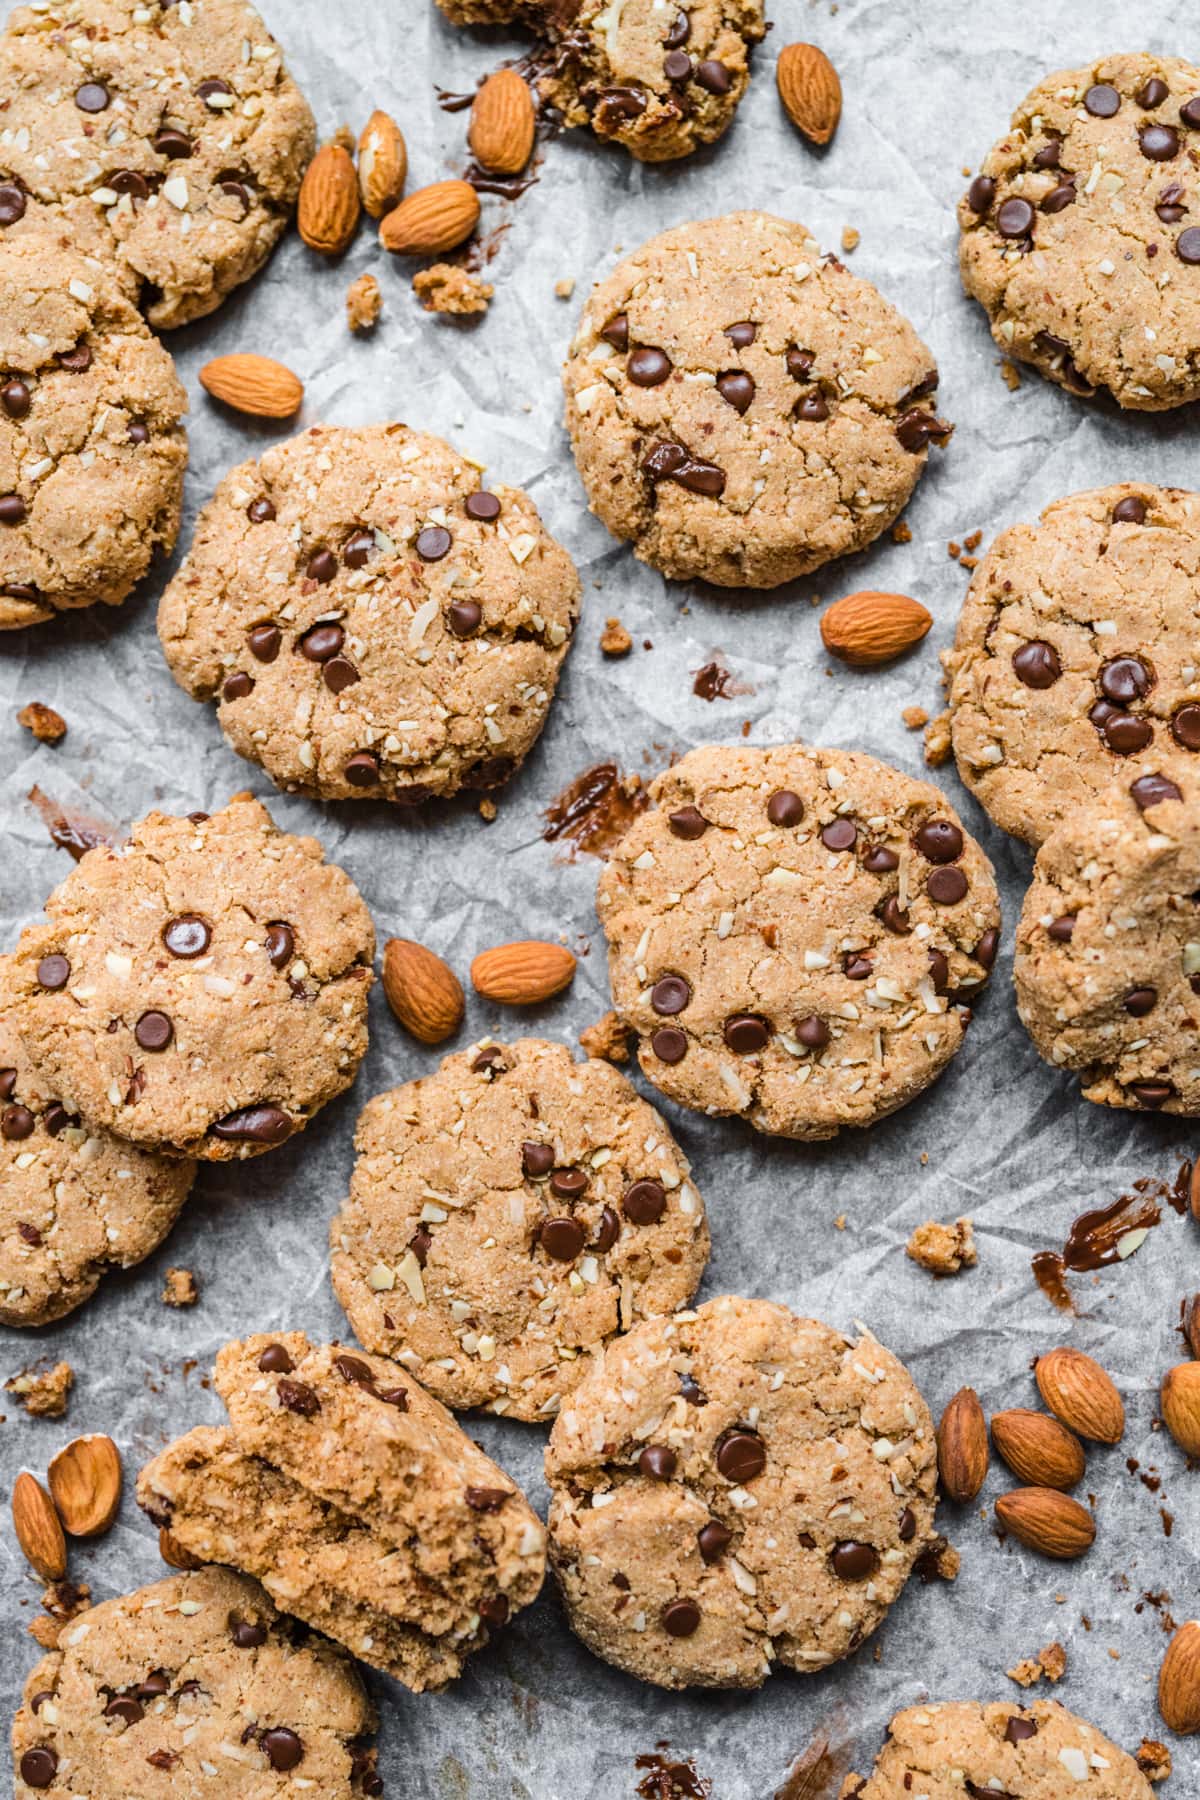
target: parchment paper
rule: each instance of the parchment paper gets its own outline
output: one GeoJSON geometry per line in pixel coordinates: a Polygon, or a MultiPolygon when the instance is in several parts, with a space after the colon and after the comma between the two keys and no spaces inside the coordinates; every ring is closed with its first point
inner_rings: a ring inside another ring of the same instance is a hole
{"type": "MultiPolygon", "coordinates": [[[[538,184],[515,204],[485,198],[484,231],[508,224],[488,272],[497,294],[484,321],[460,326],[424,315],[409,289],[412,265],[387,260],[366,227],[341,265],[326,266],[290,235],[264,273],[213,318],[168,339],[193,399],[185,545],[197,510],[226,468],[278,436],[219,412],[197,386],[197,368],[215,353],[255,349],[283,357],[308,383],[303,423],[400,419],[443,434],[531,492],[585,576],[584,616],[544,738],[486,826],[469,801],[409,817],[373,804],[333,808],[276,794],[167,675],[153,625],[165,569],[118,613],[99,609],[0,640],[1,945],[6,949],[70,866],[25,798],[32,785],[123,826],[151,808],[214,809],[244,785],[263,795],[283,828],[315,832],[363,888],[381,936],[410,935],[445,953],[463,976],[475,950],[514,936],[565,936],[583,956],[572,992],[531,1018],[499,1013],[473,997],[461,1040],[531,1028],[571,1041],[609,1005],[593,901],[597,863],[542,842],[542,809],[571,778],[605,756],[646,775],[698,741],[802,739],[863,749],[921,775],[921,741],[899,719],[905,704],[939,710],[936,652],[950,642],[967,574],[947,556],[946,540],[995,531],[1065,493],[1126,478],[1196,485],[1195,409],[1152,417],[1079,402],[1030,374],[1010,393],[984,320],[957,284],[953,202],[1013,106],[1041,74],[1117,48],[1194,53],[1194,9],[1182,0],[1100,1],[1048,11],[1021,0],[773,0],[775,23],[736,123],[722,144],[678,166],[644,169],[578,133],[548,144],[538,184]],[[851,264],[901,306],[936,353],[954,440],[931,464],[906,515],[912,534],[771,595],[668,586],[589,518],[562,429],[558,367],[590,280],[667,224],[749,205],[801,218],[833,250],[846,224],[863,233],[851,264]],[[908,662],[864,677],[826,664],[811,603],[862,587],[910,591],[932,607],[935,631],[908,662]],[[829,152],[813,153],[785,121],[773,86],[774,55],[796,37],[820,42],[841,72],[846,112],[829,152]],[[365,267],[381,278],[386,312],[373,340],[352,340],[342,313],[345,287],[365,267]],[[60,709],[71,731],[59,749],[34,745],[13,717],[33,697],[60,709]],[[717,654],[750,693],[708,703],[691,694],[694,670],[717,654]],[[603,661],[597,641],[607,614],[619,613],[638,646],[623,662],[603,661]]],[[[977,1508],[939,1514],[964,1563],[956,1585],[911,1583],[882,1630],[852,1660],[812,1678],[779,1673],[757,1694],[674,1696],[637,1684],[593,1658],[570,1636],[552,1586],[447,1695],[417,1697],[371,1674],[383,1714],[381,1765],[392,1800],[612,1800],[636,1794],[635,1756],[665,1739],[710,1781],[715,1800],[765,1800],[815,1733],[849,1740],[865,1773],[893,1711],[922,1697],[1020,1697],[1003,1671],[1054,1638],[1066,1645],[1070,1670],[1054,1694],[1128,1747],[1162,1735],[1153,1689],[1166,1639],[1150,1590],[1181,1620],[1196,1609],[1200,1479],[1154,1422],[1160,1374],[1184,1353],[1174,1328],[1181,1294],[1199,1285],[1196,1227],[1168,1212],[1131,1263],[1076,1282],[1078,1319],[1054,1311],[1030,1278],[1031,1253],[1061,1243],[1072,1218],[1145,1174],[1171,1176],[1194,1142],[1186,1126],[1089,1106],[1038,1059],[1014,1015],[1010,942],[1030,859],[975,808],[949,765],[934,774],[996,861],[1005,903],[1004,949],[961,1056],[929,1095],[872,1131],[812,1149],[764,1139],[736,1123],[670,1113],[711,1211],[714,1251],[702,1292],[764,1295],[847,1328],[861,1318],[910,1365],[935,1414],[967,1382],[989,1410],[1036,1403],[1030,1359],[1063,1340],[1097,1354],[1123,1389],[1130,1419],[1122,1446],[1088,1455],[1099,1538],[1082,1562],[1057,1566],[995,1539],[987,1505],[1007,1482],[996,1466],[977,1508]],[[967,1212],[974,1217],[980,1266],[941,1284],[903,1257],[914,1224],[967,1212]],[[1127,1456],[1162,1473],[1157,1495],[1126,1469],[1127,1456]]],[[[31,1421],[10,1404],[0,1434],[2,1487],[79,1431],[110,1431],[122,1448],[128,1478],[169,1437],[222,1413],[201,1379],[222,1341],[249,1330],[300,1325],[318,1340],[347,1332],[327,1282],[326,1225],[348,1183],[355,1116],[369,1095],[436,1065],[395,1023],[375,990],[370,1051],[354,1089],[287,1147],[244,1165],[209,1165],[169,1243],[57,1328],[0,1334],[3,1375],[40,1355],[70,1360],[78,1379],[67,1420],[31,1421]],[[194,1268],[204,1290],[197,1309],[175,1313],[158,1301],[168,1264],[194,1268]]],[[[324,133],[386,106],[408,135],[411,187],[464,168],[466,118],[438,110],[433,84],[461,90],[525,45],[516,34],[455,32],[426,0],[263,0],[324,133]]],[[[127,1493],[114,1531],[71,1552],[71,1571],[101,1599],[162,1576],[155,1534],[127,1493]]],[[[24,1630],[40,1595],[6,1524],[0,1532],[0,1706],[7,1717],[37,1652],[24,1630]]],[[[480,1418],[468,1426],[543,1506],[541,1430],[480,1418]]],[[[1177,1739],[1171,1796],[1197,1793],[1200,1754],[1177,1739]]]]}

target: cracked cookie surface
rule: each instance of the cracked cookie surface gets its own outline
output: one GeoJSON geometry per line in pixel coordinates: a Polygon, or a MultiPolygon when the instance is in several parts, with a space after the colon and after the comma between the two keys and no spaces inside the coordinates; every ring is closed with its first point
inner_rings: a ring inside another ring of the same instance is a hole
{"type": "Polygon", "coordinates": [[[231,1428],[197,1427],[163,1451],[138,1476],[138,1503],[192,1555],[237,1567],[255,1576],[282,1606],[416,1691],[442,1687],[461,1672],[467,1658],[538,1594],[545,1574],[545,1531],[514,1483],[396,1363],[366,1353],[310,1345],[302,1333],[263,1334],[226,1345],[217,1358],[215,1384],[230,1413],[231,1428]]]}
{"type": "Polygon", "coordinates": [[[137,1144],[212,1160],[248,1156],[282,1142],[352,1081],[367,1045],[366,1014],[375,936],[365,905],[346,873],[325,861],[318,841],[279,832],[260,802],[241,795],[214,816],[148,814],[121,847],[97,846],[46,902],[48,923],[25,928],[12,959],[13,1022],[32,1061],[70,1111],[137,1144]]]}
{"type": "Polygon", "coordinates": [[[0,40],[0,107],[6,123],[0,148],[0,228],[17,235],[47,218],[84,251],[109,263],[127,294],[157,328],[174,328],[209,312],[263,264],[285,226],[316,141],[312,113],[285,69],[280,48],[246,0],[206,0],[196,7],[153,0],[54,0],[48,5],[16,7],[0,40]]]}
{"type": "Polygon", "coordinates": [[[394,1357],[444,1403],[533,1421],[549,1419],[612,1337],[645,1317],[669,1314],[692,1297],[708,1257],[709,1237],[704,1208],[683,1155],[663,1120],[618,1071],[600,1060],[577,1063],[563,1045],[524,1038],[510,1045],[486,1044],[446,1058],[437,1072],[372,1099],[359,1119],[350,1196],[331,1225],[332,1283],[360,1343],[394,1357]]]}
{"type": "Polygon", "coordinates": [[[178,535],[188,443],[182,422],[188,403],[170,357],[118,289],[111,271],[75,248],[64,231],[48,226],[17,237],[0,235],[0,631],[37,623],[62,610],[123,601],[160,551],[170,552],[178,535]]]}
{"type": "Polygon", "coordinates": [[[315,428],[231,471],[201,515],[190,553],[161,600],[158,629],[171,671],[194,698],[215,700],[222,728],[238,753],[262,765],[279,785],[328,798],[384,798],[403,803],[499,784],[518,767],[540,734],[575,625],[581,585],[570,557],[544,529],[531,499],[518,488],[482,489],[480,468],[434,437],[391,425],[355,429],[315,428]]]}
{"type": "Polygon", "coordinates": [[[1195,897],[1200,890],[1200,775],[1176,768],[1171,776],[1149,775],[1131,789],[1115,785],[1059,825],[1038,852],[1017,931],[1014,976],[1019,1014],[1041,1055],[1055,1067],[1079,1073],[1083,1095],[1098,1104],[1193,1115],[1200,1113],[1200,1055],[1196,1047],[1200,1015],[1200,931],[1195,897]]]}
{"type": "Polygon", "coordinates": [[[1124,409],[1155,410],[1181,405],[1200,396],[1200,196],[1195,166],[1200,149],[1200,69],[1179,59],[1138,53],[1103,58],[1082,69],[1056,72],[1038,84],[1017,107],[1008,132],[989,150],[958,208],[961,274],[966,291],[983,304],[999,347],[1078,395],[1107,390],[1124,409]]]}
{"type": "Polygon", "coordinates": [[[951,428],[931,410],[938,374],[931,354],[906,319],[872,286],[820,251],[805,227],[761,212],[742,212],[675,227],[652,239],[597,284],[587,302],[564,369],[567,426],[591,508],[615,536],[631,541],[636,554],[671,578],[707,580],[723,586],[774,587],[869,544],[898,517],[925,466],[930,442],[945,442],[951,428]]]}
{"type": "Polygon", "coordinates": [[[890,1723],[888,1740],[869,1778],[850,1775],[841,1789],[842,1800],[907,1800],[918,1794],[925,1800],[962,1800],[964,1789],[968,1796],[1028,1796],[1033,1800],[1074,1800],[1083,1791],[1092,1800],[1151,1800],[1153,1790],[1133,1759],[1095,1728],[1052,1701],[1036,1701],[1028,1706],[967,1701],[921,1705],[896,1714],[890,1723]]]}
{"type": "Polygon", "coordinates": [[[613,1003],[639,1039],[639,1060],[646,1076],[671,1099],[711,1114],[740,1114],[762,1131],[807,1139],[834,1136],[844,1125],[866,1126],[912,1099],[935,1079],[962,1043],[967,1016],[964,1006],[986,981],[998,944],[999,911],[991,865],[939,790],[859,753],[786,745],[771,749],[719,745],[691,751],[650,785],[651,809],[636,819],[600,875],[597,906],[608,941],[613,1003]]]}
{"type": "Polygon", "coordinates": [[[776,1664],[811,1673],[848,1655],[880,1624],[933,1533],[937,1452],[930,1413],[904,1366],[868,1334],[855,1343],[829,1327],[764,1301],[722,1297],[671,1320],[648,1321],[614,1341],[564,1405],[546,1452],[552,1560],[573,1629],[594,1652],[639,1678],[665,1686],[758,1687],[776,1664]]]}
{"type": "Polygon", "coordinates": [[[202,1792],[230,1800],[268,1800],[305,1784],[325,1800],[353,1800],[380,1793],[371,1738],[377,1717],[351,1659],[335,1646],[297,1631],[296,1620],[281,1616],[257,1582],[216,1567],[174,1575],[92,1608],[62,1632],[58,1649],[43,1658],[30,1673],[12,1729],[16,1800],[29,1800],[46,1790],[84,1800],[165,1800],[171,1795],[202,1792]]]}
{"type": "Polygon", "coordinates": [[[1034,845],[1114,781],[1127,788],[1200,752],[1200,663],[1196,652],[1194,598],[1200,575],[1200,494],[1129,482],[1070,496],[1048,505],[1036,524],[1016,524],[999,535],[973,575],[960,618],[954,648],[945,658],[954,751],[962,779],[997,823],[1034,845]]]}
{"type": "Polygon", "coordinates": [[[61,1318],[89,1298],[108,1269],[133,1267],[166,1238],[191,1188],[195,1170],[192,1163],[147,1153],[83,1122],[62,1106],[26,1054],[9,1016],[12,1002],[8,957],[0,957],[0,1324],[33,1327],[61,1318]]]}

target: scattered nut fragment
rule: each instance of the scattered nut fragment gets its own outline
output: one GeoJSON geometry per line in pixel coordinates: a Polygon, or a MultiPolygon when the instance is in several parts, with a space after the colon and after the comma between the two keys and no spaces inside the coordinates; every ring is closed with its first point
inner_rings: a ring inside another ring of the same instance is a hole
{"type": "Polygon", "coordinates": [[[570,277],[558,279],[554,286],[554,293],[559,299],[568,300],[572,297],[575,290],[575,279],[570,277]]]}
{"type": "Polygon", "coordinates": [[[17,714],[17,722],[30,732],[38,742],[57,743],[67,734],[67,723],[58,712],[40,702],[27,703],[17,714]]]}
{"type": "Polygon", "coordinates": [[[356,278],[346,293],[346,310],[349,327],[352,332],[363,333],[373,329],[379,318],[382,308],[382,293],[376,277],[367,271],[356,278]]]}
{"type": "Polygon", "coordinates": [[[1067,1657],[1064,1647],[1056,1641],[1043,1648],[1035,1657],[1025,1659],[1006,1671],[1009,1678],[1023,1687],[1028,1687],[1044,1678],[1055,1684],[1064,1676],[1067,1666],[1067,1657]]]}
{"type": "Polygon", "coordinates": [[[64,1529],[72,1536],[87,1538],[101,1535],[109,1529],[119,1508],[122,1483],[122,1468],[118,1450],[112,1439],[104,1434],[91,1434],[75,1439],[58,1452],[49,1464],[47,1475],[49,1489],[64,1529]]]}
{"type": "Polygon", "coordinates": [[[596,1023],[580,1032],[578,1040],[587,1057],[622,1065],[629,1060],[629,1037],[628,1030],[615,1011],[609,1011],[596,1023]]]}
{"type": "Polygon", "coordinates": [[[617,616],[610,616],[606,619],[605,628],[600,637],[600,649],[605,656],[616,658],[623,657],[631,651],[633,640],[617,616]]]}
{"type": "Polygon", "coordinates": [[[19,1545],[28,1562],[44,1580],[55,1583],[66,1575],[67,1556],[65,1539],[61,1523],[50,1496],[32,1474],[23,1470],[18,1475],[12,1491],[11,1504],[14,1531],[19,1545]]]}
{"type": "Polygon", "coordinates": [[[937,1430],[938,1469],[943,1489],[949,1498],[959,1504],[967,1504],[979,1494],[986,1478],[989,1459],[987,1425],[977,1394],[973,1388],[964,1387],[955,1394],[945,1409],[937,1430]]]}
{"type": "Polygon", "coordinates": [[[929,767],[939,767],[945,764],[951,756],[952,746],[949,711],[944,711],[931,720],[925,729],[924,740],[924,760],[929,767]]]}
{"type": "Polygon", "coordinates": [[[778,57],[776,75],[779,96],[790,119],[810,142],[823,147],[832,139],[840,118],[842,103],[842,92],[839,77],[828,57],[815,45],[799,42],[785,45],[778,57]]]}
{"type": "Polygon", "coordinates": [[[1044,1401],[1057,1418],[1080,1436],[1098,1442],[1114,1444],[1123,1436],[1125,1422],[1124,1407],[1120,1395],[1108,1374],[1095,1360],[1070,1346],[1060,1346],[1036,1360],[1035,1379],[1044,1401]]]}
{"type": "Polygon", "coordinates": [[[911,705],[902,709],[901,718],[907,730],[914,731],[923,729],[929,723],[929,714],[924,708],[917,705],[911,705]]]}
{"type": "Polygon", "coordinates": [[[484,314],[494,293],[493,286],[474,274],[452,264],[438,263],[416,273],[413,278],[413,288],[426,311],[457,316],[484,314]]]}
{"type": "Polygon", "coordinates": [[[1187,1362],[1170,1369],[1162,1381],[1160,1400],[1163,1419],[1173,1438],[1189,1458],[1200,1458],[1200,1362],[1187,1362]]]}
{"type": "Polygon", "coordinates": [[[1172,1758],[1169,1749],[1160,1741],[1144,1738],[1134,1756],[1136,1763],[1148,1780],[1153,1783],[1160,1783],[1168,1779],[1172,1772],[1172,1758]]]}
{"type": "Polygon", "coordinates": [[[17,1397],[27,1413],[33,1417],[60,1417],[65,1413],[71,1388],[74,1381],[74,1369],[67,1362],[61,1362],[51,1369],[42,1371],[27,1369],[5,1382],[5,1389],[17,1397]]]}
{"type": "Polygon", "coordinates": [[[407,174],[407,148],[400,129],[385,111],[377,109],[370,116],[358,142],[358,180],[363,208],[371,218],[379,219],[400,201],[407,174]]]}
{"type": "Polygon", "coordinates": [[[1161,1667],[1158,1688],[1158,1703],[1160,1714],[1169,1727],[1181,1735],[1192,1735],[1200,1731],[1200,1622],[1193,1620],[1180,1626],[1169,1645],[1161,1667]]]}
{"type": "Polygon", "coordinates": [[[470,974],[473,985],[483,997],[507,1005],[535,1005],[553,997],[570,985],[577,967],[574,955],[562,945],[538,940],[524,940],[482,951],[472,962],[470,974]]]}
{"type": "Polygon", "coordinates": [[[169,1267],[166,1272],[164,1285],[161,1295],[162,1303],[174,1308],[186,1308],[196,1305],[199,1299],[199,1287],[194,1273],[189,1269],[174,1267],[169,1267]]]}
{"type": "Polygon", "coordinates": [[[977,1261],[971,1218],[963,1216],[952,1224],[928,1221],[915,1228],[906,1245],[906,1255],[923,1268],[940,1277],[955,1275],[965,1267],[974,1267],[977,1261]]]}
{"type": "Polygon", "coordinates": [[[419,1041],[430,1045],[439,1044],[459,1029],[465,1012],[465,998],[462,986],[454,972],[443,959],[419,943],[408,939],[394,938],[387,941],[383,952],[382,983],[386,998],[395,1018],[419,1041]]]}
{"type": "Polygon", "coordinates": [[[311,248],[330,257],[342,254],[354,236],[361,210],[358,179],[351,156],[343,144],[335,140],[327,143],[318,150],[304,175],[298,199],[297,224],[301,239],[311,248]]]}
{"type": "Polygon", "coordinates": [[[841,235],[841,247],[844,252],[851,253],[856,249],[861,241],[861,234],[858,229],[851,226],[844,226],[841,235]]]}

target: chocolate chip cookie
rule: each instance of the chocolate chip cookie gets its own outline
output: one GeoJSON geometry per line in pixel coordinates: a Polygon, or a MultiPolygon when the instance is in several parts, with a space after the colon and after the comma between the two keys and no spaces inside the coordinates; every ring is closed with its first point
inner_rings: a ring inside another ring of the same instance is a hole
{"type": "Polygon", "coordinates": [[[195,1164],[144,1152],[102,1130],[92,1130],[57,1099],[28,1058],[11,1021],[10,958],[0,956],[0,1324],[37,1327],[62,1317],[90,1297],[109,1268],[130,1268],[152,1252],[168,1234],[193,1182],[195,1164]]]}
{"type": "Polygon", "coordinates": [[[764,213],[742,212],[675,227],[652,239],[595,286],[564,366],[567,425],[591,509],[644,560],[674,579],[701,578],[723,586],[774,587],[869,544],[898,517],[925,466],[930,443],[944,444],[951,428],[932,410],[938,375],[932,356],[906,319],[872,286],[820,251],[805,227],[764,213]]]}
{"type": "Polygon", "coordinates": [[[971,1002],[987,979],[998,946],[999,906],[990,863],[938,790],[862,754],[790,745],[764,750],[741,745],[695,749],[651,783],[651,808],[635,821],[603,870],[596,904],[607,937],[614,1005],[639,1039],[639,1060],[647,1077],[672,1100],[711,1114],[741,1114],[762,1131],[798,1138],[829,1138],[846,1125],[866,1126],[912,1099],[935,1079],[962,1042],[971,1002]]]}
{"type": "Polygon", "coordinates": [[[0,229],[11,236],[47,218],[81,248],[111,264],[127,293],[157,328],[174,328],[211,311],[262,265],[285,226],[316,141],[312,113],[285,69],[280,48],[246,0],[204,0],[203,5],[154,0],[40,0],[15,8],[0,39],[0,229]]]}
{"type": "Polygon", "coordinates": [[[963,285],[988,313],[993,336],[1005,355],[1029,363],[1073,393],[1088,396],[1105,389],[1122,408],[1156,410],[1178,406],[1200,397],[1200,199],[1195,166],[1200,147],[1200,69],[1177,58],[1126,53],[1045,77],[1021,102],[1004,137],[989,151],[958,207],[963,285]]]}
{"type": "Polygon", "coordinates": [[[29,1675],[12,1729],[16,1800],[28,1800],[45,1791],[77,1800],[108,1800],[135,1795],[151,1800],[198,1792],[246,1800],[307,1788],[325,1800],[368,1800],[383,1793],[370,1740],[378,1720],[351,1660],[338,1647],[298,1630],[295,1620],[282,1617],[257,1583],[223,1569],[207,1568],[175,1575],[97,1606],[63,1629],[58,1648],[43,1658],[29,1675]]]}
{"type": "Polygon", "coordinates": [[[936,1475],[935,1433],[927,1407],[902,1364],[868,1334],[854,1342],[829,1327],[764,1301],[723,1297],[669,1320],[648,1321],[613,1341],[564,1405],[551,1434],[545,1467],[551,1487],[551,1557],[573,1628],[593,1652],[644,1680],[666,1687],[759,1687],[777,1663],[810,1674],[853,1652],[880,1624],[932,1535],[936,1475]]]}
{"type": "Polygon", "coordinates": [[[93,848],[47,901],[48,923],[25,928],[12,960],[13,1022],[31,1061],[68,1111],[139,1145],[209,1160],[253,1156],[282,1142],[352,1081],[366,1048],[366,1014],[375,936],[366,907],[348,875],[325,861],[318,841],[280,833],[261,803],[243,794],[214,816],[151,814],[134,826],[128,844],[93,848]]]}
{"type": "Polygon", "coordinates": [[[43,621],[61,610],[123,601],[160,550],[170,552],[178,534],[188,445],[182,422],[188,403],[170,357],[119,290],[110,270],[80,252],[61,229],[44,226],[17,237],[0,233],[0,631],[43,621]]]}
{"type": "Polygon", "coordinates": [[[1045,508],[1037,524],[1018,524],[1002,532],[978,566],[964,603],[953,651],[945,654],[953,743],[960,775],[998,824],[1034,845],[1114,781],[1128,788],[1200,753],[1200,666],[1196,654],[1194,595],[1200,576],[1200,494],[1129,483],[1069,496],[1045,508]]]}
{"type": "Polygon", "coordinates": [[[705,1211],[684,1157],[665,1123],[615,1068],[600,1060],[577,1063],[563,1045],[523,1038],[510,1046],[487,1042],[446,1058],[437,1072],[374,1098],[360,1116],[350,1196],[331,1225],[332,1283],[360,1342],[399,1361],[443,1402],[535,1421],[552,1416],[610,1339],[642,1318],[669,1314],[692,1297],[708,1257],[709,1237],[705,1211]]]}
{"type": "Polygon", "coordinates": [[[256,1336],[226,1345],[216,1360],[215,1384],[230,1413],[231,1428],[197,1427],[157,1456],[138,1476],[138,1502],[185,1550],[201,1560],[227,1563],[257,1577],[281,1606],[417,1691],[442,1687],[461,1672],[467,1657],[537,1596],[545,1574],[545,1531],[510,1478],[461,1432],[449,1413],[393,1361],[332,1346],[314,1348],[300,1332],[256,1336]]]}
{"type": "Polygon", "coordinates": [[[1192,1115],[1200,1112],[1200,1056],[1196,1047],[1200,1011],[1200,774],[1176,769],[1172,778],[1156,773],[1114,787],[1078,809],[1049,836],[1039,851],[1018,926],[1014,972],[1019,1014],[1041,1055],[1057,1068],[1078,1072],[1084,1097],[1101,1104],[1192,1115]]]}
{"type": "Polygon", "coordinates": [[[1016,1795],[1036,1795],[1038,1800],[1075,1800],[1083,1792],[1091,1800],[1151,1800],[1153,1790],[1133,1759],[1094,1728],[1052,1701],[1037,1701],[1026,1707],[1003,1703],[964,1702],[924,1704],[898,1713],[891,1721],[888,1740],[869,1778],[850,1775],[842,1789],[842,1800],[963,1800],[963,1794],[983,1800],[1009,1800],[1016,1795]]]}
{"type": "Polygon", "coordinates": [[[435,438],[392,425],[357,429],[315,428],[231,471],[201,515],[190,554],[162,598],[158,630],[172,672],[194,698],[215,701],[223,729],[238,753],[262,765],[279,785],[328,798],[389,799],[404,804],[504,782],[520,764],[542,729],[577,617],[581,585],[570,557],[547,533],[530,498],[517,488],[482,486],[480,467],[435,438]]]}

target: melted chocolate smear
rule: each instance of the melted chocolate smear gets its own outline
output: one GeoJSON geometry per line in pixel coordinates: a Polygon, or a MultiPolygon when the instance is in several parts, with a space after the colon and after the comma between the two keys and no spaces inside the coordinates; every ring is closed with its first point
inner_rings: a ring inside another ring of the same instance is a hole
{"type": "Polygon", "coordinates": [[[509,176],[498,175],[485,170],[472,161],[465,170],[463,179],[478,192],[497,195],[510,200],[516,200],[540,179],[537,171],[509,176]]]}
{"type": "Polygon", "coordinates": [[[662,1754],[669,1747],[663,1741],[654,1752],[635,1756],[635,1768],[646,1771],[636,1790],[642,1800],[708,1800],[712,1792],[711,1783],[698,1772],[690,1760],[674,1760],[662,1754]]]}
{"type": "Polygon", "coordinates": [[[27,796],[48,829],[51,840],[58,848],[66,850],[77,863],[89,850],[99,845],[116,845],[122,836],[116,827],[94,819],[84,814],[71,812],[53,800],[35,785],[27,796]]]}
{"type": "Polygon", "coordinates": [[[696,673],[692,689],[693,694],[709,702],[719,699],[729,699],[754,693],[755,689],[750,685],[738,681],[729,669],[719,661],[714,659],[701,667],[696,673]]]}
{"type": "Polygon", "coordinates": [[[544,841],[569,840],[572,855],[582,852],[606,858],[621,840],[636,818],[649,804],[648,795],[638,776],[622,777],[615,762],[603,762],[588,769],[574,779],[546,808],[543,815],[547,822],[542,834],[544,841]]]}
{"type": "Polygon", "coordinates": [[[1182,1216],[1187,1210],[1192,1168],[1191,1162],[1184,1162],[1171,1183],[1152,1176],[1135,1180],[1131,1191],[1106,1207],[1087,1211],[1076,1217],[1061,1251],[1041,1251],[1032,1258],[1032,1269],[1039,1287],[1060,1311],[1074,1312],[1074,1301],[1065,1278],[1068,1272],[1088,1272],[1127,1261],[1133,1250],[1121,1256],[1119,1246],[1130,1232],[1151,1229],[1161,1223],[1163,1203],[1182,1216]]]}
{"type": "Polygon", "coordinates": [[[434,86],[439,108],[448,113],[458,113],[471,107],[476,96],[474,91],[467,93],[455,92],[434,86]]]}
{"type": "Polygon", "coordinates": [[[793,1765],[784,1782],[775,1792],[774,1800],[835,1800],[848,1769],[845,1752],[834,1748],[828,1736],[818,1735],[813,1739],[793,1765]]]}

